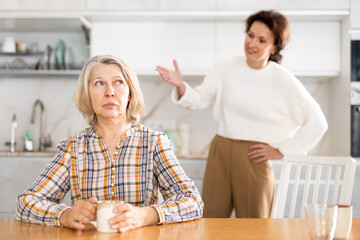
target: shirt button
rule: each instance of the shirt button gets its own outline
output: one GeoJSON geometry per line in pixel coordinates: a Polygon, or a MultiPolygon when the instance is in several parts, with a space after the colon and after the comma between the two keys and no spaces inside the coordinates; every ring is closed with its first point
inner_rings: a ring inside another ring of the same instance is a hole
{"type": "Polygon", "coordinates": [[[112,171],[115,171],[115,168],[113,166],[112,171]]]}
{"type": "Polygon", "coordinates": [[[114,183],[112,183],[111,185],[113,188],[114,184],[114,183]]]}
{"type": "Polygon", "coordinates": [[[114,192],[111,192],[112,195],[114,195],[114,192]]]}
{"type": "Polygon", "coordinates": [[[115,178],[114,174],[113,176],[112,174],[112,178],[115,178]]]}

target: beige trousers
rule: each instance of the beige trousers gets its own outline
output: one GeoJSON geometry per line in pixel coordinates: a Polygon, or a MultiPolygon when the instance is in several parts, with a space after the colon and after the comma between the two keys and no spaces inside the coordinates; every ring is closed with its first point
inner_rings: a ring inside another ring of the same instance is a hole
{"type": "Polygon", "coordinates": [[[236,217],[241,218],[270,218],[272,215],[272,210],[275,188],[275,181],[272,166],[270,161],[265,161],[258,163],[254,163],[248,158],[249,146],[260,142],[236,140],[226,138],[216,135],[212,141],[210,149],[204,177],[203,187],[204,217],[213,218],[225,218],[230,217],[233,210],[235,208],[236,217]]]}

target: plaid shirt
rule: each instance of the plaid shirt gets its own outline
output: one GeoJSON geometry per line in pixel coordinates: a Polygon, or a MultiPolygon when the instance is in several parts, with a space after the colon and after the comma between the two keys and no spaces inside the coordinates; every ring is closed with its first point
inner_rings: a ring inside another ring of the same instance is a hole
{"type": "Polygon", "coordinates": [[[95,134],[92,127],[88,128],[76,135],[62,140],[58,146],[58,151],[52,162],[47,165],[45,169],[32,186],[17,198],[16,218],[26,222],[60,226],[60,215],[69,207],[62,203],[66,193],[70,190],[72,205],[77,200],[87,200],[92,197],[102,200],[119,199],[137,206],[153,206],[159,214],[160,223],[167,223],[178,222],[201,218],[203,209],[203,203],[199,193],[191,179],[187,177],[180,165],[174,153],[172,143],[164,133],[152,130],[140,124],[134,124],[118,141],[113,156],[110,156],[106,146],[101,138],[95,134]],[[158,189],[164,198],[164,202],[158,202],[158,189]]]}

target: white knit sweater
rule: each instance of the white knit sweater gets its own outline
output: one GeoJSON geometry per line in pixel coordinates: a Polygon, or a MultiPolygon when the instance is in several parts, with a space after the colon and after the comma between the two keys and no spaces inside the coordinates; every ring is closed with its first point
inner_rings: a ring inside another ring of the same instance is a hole
{"type": "Polygon", "coordinates": [[[205,108],[210,105],[214,105],[213,115],[217,124],[217,134],[226,138],[264,142],[276,147],[284,154],[305,154],[317,144],[327,129],[327,122],[320,107],[304,87],[293,74],[275,62],[270,61],[265,68],[257,70],[248,67],[245,57],[232,57],[218,63],[214,69],[206,76],[202,84],[193,89],[186,83],[186,90],[180,101],[175,88],[171,95],[173,102],[183,107],[194,110],[205,108]]]}

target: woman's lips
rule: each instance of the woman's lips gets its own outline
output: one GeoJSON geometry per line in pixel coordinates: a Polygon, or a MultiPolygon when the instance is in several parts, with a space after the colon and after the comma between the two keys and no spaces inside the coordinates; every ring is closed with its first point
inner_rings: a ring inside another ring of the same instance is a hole
{"type": "Polygon", "coordinates": [[[256,53],[256,51],[249,48],[247,48],[247,52],[250,54],[252,54],[256,53]]]}
{"type": "Polygon", "coordinates": [[[117,104],[112,103],[109,103],[102,105],[106,108],[113,108],[117,107],[117,104]]]}

